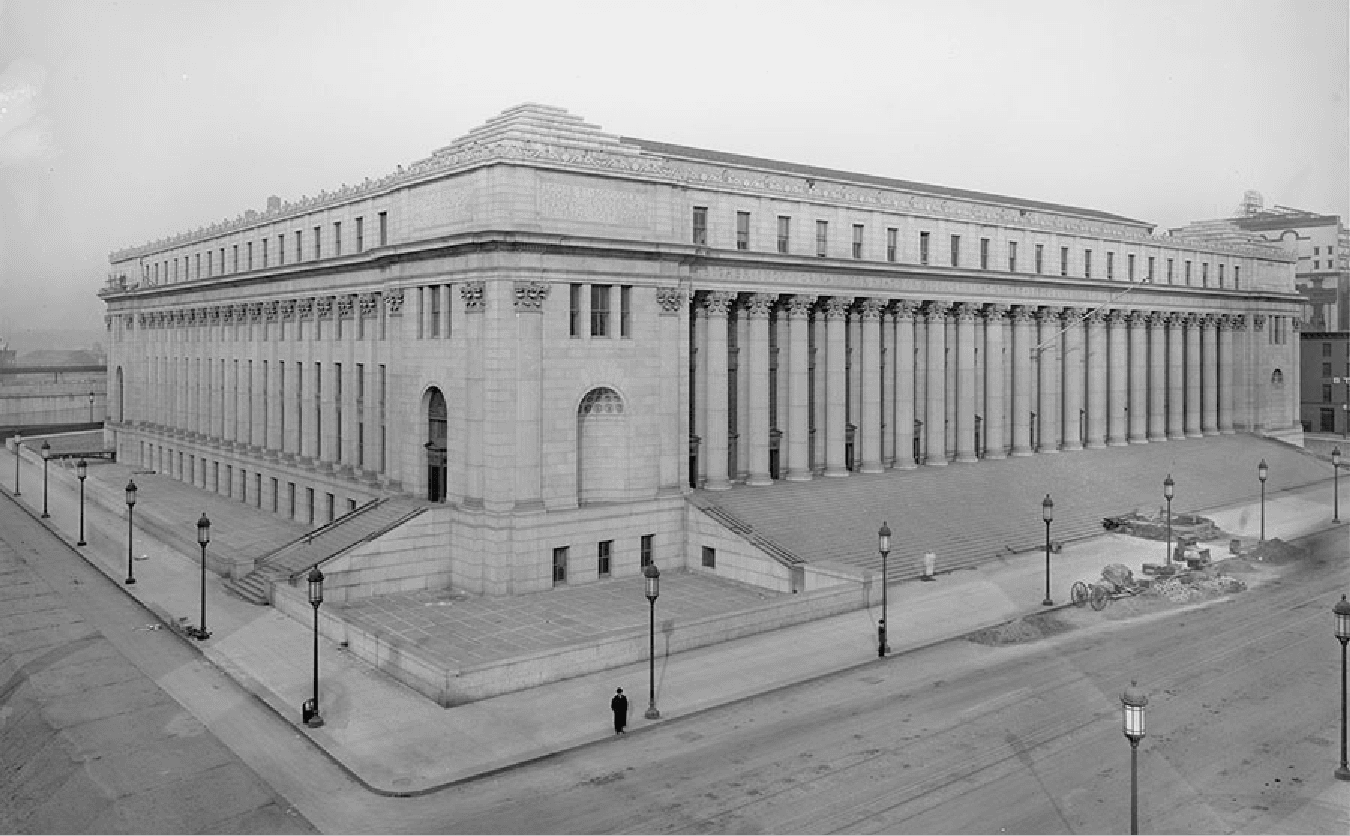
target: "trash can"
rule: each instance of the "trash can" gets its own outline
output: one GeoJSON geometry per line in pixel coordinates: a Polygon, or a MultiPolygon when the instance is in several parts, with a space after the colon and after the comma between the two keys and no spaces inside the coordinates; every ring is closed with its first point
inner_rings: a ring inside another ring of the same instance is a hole
{"type": "Polygon", "coordinates": [[[924,563],[924,572],[921,580],[930,581],[935,580],[935,571],[936,555],[932,552],[926,552],[923,557],[924,563]]]}

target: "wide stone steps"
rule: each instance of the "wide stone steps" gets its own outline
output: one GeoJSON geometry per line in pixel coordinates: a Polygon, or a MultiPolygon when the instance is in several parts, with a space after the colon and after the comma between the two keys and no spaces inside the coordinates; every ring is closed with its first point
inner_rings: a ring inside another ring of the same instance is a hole
{"type": "Polygon", "coordinates": [[[1137,510],[1152,513],[1163,507],[1162,481],[1170,473],[1176,482],[1173,513],[1253,500],[1261,493],[1256,464],[1264,458],[1269,466],[1267,494],[1332,477],[1330,464],[1297,447],[1247,434],[1151,443],[898,471],[752,487],[738,486],[727,492],[696,491],[694,502],[750,542],[760,537],[806,562],[842,564],[860,571],[881,572],[876,532],[884,520],[893,532],[887,571],[895,578],[916,577],[922,573],[924,552],[937,554],[938,572],[977,565],[1000,556],[1044,548],[1046,534],[1041,502],[1048,493],[1054,502],[1051,540],[1068,541],[1102,533],[1102,518],[1137,510]]]}
{"type": "Polygon", "coordinates": [[[270,603],[270,588],[273,583],[284,581],[294,574],[320,564],[334,556],[382,534],[421,512],[424,506],[417,500],[402,498],[387,498],[373,501],[279,548],[259,559],[253,571],[238,579],[227,579],[223,584],[226,590],[256,604],[265,605],[270,603]]]}

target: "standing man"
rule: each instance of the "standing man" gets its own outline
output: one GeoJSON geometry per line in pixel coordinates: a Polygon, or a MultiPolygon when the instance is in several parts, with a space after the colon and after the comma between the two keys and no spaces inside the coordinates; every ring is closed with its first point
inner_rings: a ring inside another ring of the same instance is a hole
{"type": "Polygon", "coordinates": [[[628,704],[627,698],[624,696],[622,688],[618,688],[615,695],[611,701],[611,708],[614,718],[614,725],[615,733],[621,735],[625,733],[625,728],[627,720],[628,704]]]}

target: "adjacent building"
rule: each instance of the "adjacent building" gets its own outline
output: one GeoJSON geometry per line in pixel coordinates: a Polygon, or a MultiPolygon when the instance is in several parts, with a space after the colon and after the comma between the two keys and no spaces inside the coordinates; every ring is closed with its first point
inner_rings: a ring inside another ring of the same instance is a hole
{"type": "Polygon", "coordinates": [[[322,525],[374,498],[412,494],[429,505],[417,524],[436,533],[415,555],[332,566],[347,595],[440,585],[499,595],[637,573],[647,560],[786,588],[810,587],[812,578],[703,514],[690,498],[728,489],[773,491],[776,482],[821,480],[934,467],[1238,432],[1268,434],[1299,444],[1297,337],[1304,301],[1295,290],[1295,256],[1260,238],[1165,235],[1144,221],[1095,210],[617,136],[555,107],[522,104],[392,175],[294,201],[269,200],[267,210],[113,253],[107,287],[109,438],[121,458],[307,524],[322,525]]]}

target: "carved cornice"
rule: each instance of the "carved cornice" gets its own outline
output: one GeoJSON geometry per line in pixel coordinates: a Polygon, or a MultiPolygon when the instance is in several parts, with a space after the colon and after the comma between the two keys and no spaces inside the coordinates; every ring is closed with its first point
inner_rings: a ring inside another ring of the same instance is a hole
{"type": "Polygon", "coordinates": [[[485,282],[481,281],[466,282],[460,286],[462,300],[466,313],[482,313],[486,310],[485,282]]]}
{"type": "Polygon", "coordinates": [[[518,281],[513,283],[514,308],[519,311],[540,313],[544,303],[552,286],[544,282],[522,282],[518,281]]]}

